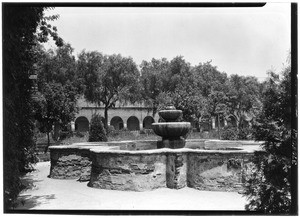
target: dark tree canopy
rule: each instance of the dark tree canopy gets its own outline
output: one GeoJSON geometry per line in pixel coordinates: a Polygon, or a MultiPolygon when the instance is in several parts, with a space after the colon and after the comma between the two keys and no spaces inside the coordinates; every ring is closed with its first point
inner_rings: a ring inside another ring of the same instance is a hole
{"type": "Polygon", "coordinates": [[[246,185],[246,194],[249,200],[246,209],[251,210],[260,211],[267,214],[289,214],[291,211],[291,195],[296,194],[291,192],[292,175],[290,170],[297,164],[296,141],[296,130],[291,128],[291,119],[292,115],[291,106],[291,69],[288,65],[283,73],[283,79],[279,79],[278,75],[271,73],[269,80],[265,83],[266,87],[263,96],[263,108],[257,119],[254,130],[255,140],[264,141],[263,147],[266,153],[256,153],[255,166],[246,185]]]}
{"type": "Polygon", "coordinates": [[[24,173],[32,169],[31,164],[35,162],[35,158],[34,153],[35,143],[33,138],[34,126],[31,101],[31,89],[32,83],[29,77],[34,71],[33,66],[36,59],[36,54],[32,48],[40,41],[47,39],[48,35],[55,37],[57,43],[61,45],[62,41],[56,34],[56,28],[48,26],[48,22],[55,18],[44,18],[44,7],[25,7],[7,3],[2,5],[3,19],[3,95],[4,141],[3,146],[4,156],[4,209],[7,210],[12,207],[15,199],[22,188],[19,177],[24,173]]]}
{"type": "Polygon", "coordinates": [[[98,52],[88,52],[82,51],[78,58],[78,74],[84,83],[84,95],[87,101],[100,105],[104,105],[104,110],[105,126],[107,130],[108,110],[116,105],[117,102],[127,102],[125,101],[133,102],[138,99],[139,87],[139,72],[135,63],[132,58],[123,57],[120,55],[105,55],[105,56],[98,52]]]}
{"type": "Polygon", "coordinates": [[[48,139],[48,144],[45,150],[46,152],[50,144],[50,133],[54,124],[57,124],[62,129],[70,122],[74,120],[77,109],[76,105],[80,90],[80,85],[76,79],[76,64],[75,57],[72,55],[73,49],[68,43],[54,50],[45,51],[41,46],[36,47],[36,52],[39,58],[35,65],[37,76],[38,90],[33,102],[34,102],[34,116],[37,121],[39,121],[39,130],[42,132],[47,133],[48,139]]]}

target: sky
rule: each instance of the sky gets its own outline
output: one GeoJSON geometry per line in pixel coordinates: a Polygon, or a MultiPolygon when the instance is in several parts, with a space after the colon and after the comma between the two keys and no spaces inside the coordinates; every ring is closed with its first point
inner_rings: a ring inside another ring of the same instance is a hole
{"type": "MultiPolygon", "coordinates": [[[[291,32],[290,21],[290,3],[267,3],[264,7],[258,8],[165,8],[161,7],[139,8],[63,7],[47,11],[45,15],[56,14],[60,15],[59,19],[51,23],[57,27],[59,35],[74,48],[74,55],[77,56],[82,50],[91,51],[98,51],[104,54],[119,54],[132,57],[139,66],[143,60],[149,61],[153,58],[166,58],[170,60],[180,55],[193,66],[209,61],[222,72],[226,72],[228,75],[235,74],[246,76],[255,76],[261,81],[267,77],[267,71],[272,70],[279,73],[285,64],[291,47],[290,36],[291,32]]],[[[49,48],[49,44],[45,46],[49,48]]]]}

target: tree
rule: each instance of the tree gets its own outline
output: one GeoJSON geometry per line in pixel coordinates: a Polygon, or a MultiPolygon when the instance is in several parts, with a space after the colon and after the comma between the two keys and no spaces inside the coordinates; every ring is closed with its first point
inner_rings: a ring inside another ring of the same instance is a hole
{"type": "Polygon", "coordinates": [[[210,94],[214,91],[222,92],[227,93],[229,90],[227,84],[228,78],[226,73],[222,73],[218,71],[217,67],[212,65],[210,60],[209,62],[201,63],[197,65],[192,69],[193,73],[193,77],[195,85],[195,86],[201,93],[205,98],[208,98],[210,94]]]}
{"type": "MultiPolygon", "coordinates": [[[[194,88],[197,92],[203,96],[202,98],[204,99],[202,109],[200,115],[201,117],[204,116],[211,118],[216,116],[219,124],[220,117],[224,119],[228,112],[228,108],[226,104],[228,100],[227,94],[229,90],[227,74],[226,73],[222,73],[218,71],[216,66],[212,66],[211,62],[200,63],[193,68],[193,74],[194,88]]],[[[220,127],[218,124],[218,131],[220,127]]]]}
{"type": "Polygon", "coordinates": [[[101,120],[101,116],[98,114],[94,114],[91,119],[91,123],[89,133],[89,140],[87,141],[92,142],[107,141],[106,132],[104,128],[101,120]]]}
{"type": "Polygon", "coordinates": [[[75,114],[77,111],[76,105],[80,90],[80,86],[76,79],[76,66],[75,57],[72,55],[73,49],[68,43],[56,49],[45,51],[41,46],[36,48],[36,52],[39,57],[35,65],[38,81],[38,92],[34,100],[34,108],[35,118],[39,123],[39,130],[44,133],[47,133],[48,142],[44,152],[47,152],[50,142],[50,133],[52,130],[54,124],[58,124],[63,129],[67,124],[75,118],[75,114]]]}
{"type": "Polygon", "coordinates": [[[18,6],[6,3],[2,5],[3,19],[3,107],[3,116],[4,130],[3,135],[4,139],[3,143],[4,171],[4,210],[6,211],[13,207],[13,203],[19,193],[23,188],[20,182],[20,177],[22,174],[32,170],[32,165],[36,160],[34,155],[35,143],[33,138],[34,128],[31,100],[31,89],[32,83],[29,77],[34,71],[33,66],[36,56],[33,47],[43,39],[45,41],[49,35],[55,38],[58,45],[62,44],[62,40],[56,35],[56,28],[48,26],[48,21],[55,19],[54,17],[46,18],[43,13],[45,8],[41,7],[30,7],[18,6]],[[37,29],[38,27],[44,30],[37,29]]]}
{"type": "Polygon", "coordinates": [[[246,210],[254,210],[269,214],[287,214],[291,212],[291,196],[295,194],[291,192],[292,175],[291,170],[293,166],[295,167],[297,163],[296,142],[296,130],[290,127],[292,114],[291,105],[291,69],[289,65],[283,72],[283,78],[281,81],[276,73],[271,73],[264,93],[262,111],[257,118],[257,122],[254,127],[254,134],[256,140],[264,141],[263,148],[265,153],[255,153],[255,167],[248,179],[246,186],[246,194],[250,202],[246,206],[246,210]]]}
{"type": "Polygon", "coordinates": [[[69,43],[67,43],[61,46],[56,49],[50,49],[46,51],[43,46],[39,45],[35,48],[38,57],[35,65],[37,69],[39,89],[40,87],[47,83],[54,82],[64,85],[68,83],[71,84],[76,83],[76,63],[75,58],[72,54],[74,50],[69,43]]]}
{"type": "Polygon", "coordinates": [[[84,51],[80,53],[78,61],[78,74],[81,74],[81,78],[83,78],[85,86],[84,89],[84,95],[88,102],[96,103],[99,107],[102,103],[104,107],[105,126],[107,130],[108,114],[108,110],[113,107],[114,107],[117,102],[123,102],[130,101],[132,103],[138,99],[139,91],[139,72],[132,58],[128,58],[117,55],[104,56],[98,52],[86,52],[84,51]]]}
{"type": "Polygon", "coordinates": [[[166,73],[168,69],[169,63],[166,58],[162,58],[161,60],[155,59],[153,58],[150,62],[144,61],[142,63],[140,67],[141,67],[141,76],[140,80],[141,88],[141,98],[143,102],[147,105],[152,107],[153,112],[153,116],[155,115],[159,106],[161,102],[159,101],[164,98],[160,98],[163,93],[164,95],[164,76],[166,73]]]}
{"type": "Polygon", "coordinates": [[[52,130],[54,124],[59,124],[60,126],[64,126],[74,119],[77,111],[76,102],[77,98],[76,97],[76,91],[72,85],[68,84],[64,86],[62,84],[50,82],[51,83],[45,83],[43,88],[39,92],[34,101],[34,110],[35,118],[39,123],[39,130],[44,133],[47,133],[48,142],[45,148],[46,153],[50,144],[50,133],[52,130]]]}

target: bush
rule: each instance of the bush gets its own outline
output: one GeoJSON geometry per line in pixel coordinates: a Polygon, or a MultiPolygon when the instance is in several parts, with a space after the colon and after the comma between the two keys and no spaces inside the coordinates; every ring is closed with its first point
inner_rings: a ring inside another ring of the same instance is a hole
{"type": "Polygon", "coordinates": [[[59,140],[64,140],[73,136],[73,135],[72,131],[61,131],[59,134],[59,140]]]}
{"type": "Polygon", "coordinates": [[[74,136],[81,138],[85,137],[85,134],[81,132],[77,131],[74,133],[74,136]]]}
{"type": "Polygon", "coordinates": [[[222,141],[223,140],[237,140],[238,138],[238,131],[236,127],[226,127],[222,129],[220,133],[222,141]]]}
{"type": "Polygon", "coordinates": [[[108,135],[113,132],[116,131],[113,125],[109,125],[111,126],[108,126],[107,131],[107,135],[108,135]]]}
{"type": "Polygon", "coordinates": [[[292,214],[297,215],[298,211],[298,206],[297,181],[297,138],[296,123],[290,123],[294,120],[297,120],[296,115],[296,111],[291,111],[291,72],[289,67],[284,72],[282,80],[279,80],[279,76],[272,74],[266,84],[266,88],[263,94],[263,107],[260,114],[257,117],[253,129],[253,134],[256,140],[264,141],[263,145],[264,153],[255,153],[254,162],[255,166],[245,184],[245,194],[249,202],[246,206],[246,210],[257,211],[269,214],[292,214]]]}
{"type": "Polygon", "coordinates": [[[140,129],[140,134],[146,134],[147,135],[154,134],[154,133],[153,129],[142,129],[141,131],[140,129]]]}
{"type": "Polygon", "coordinates": [[[106,131],[105,130],[103,124],[101,120],[101,116],[97,114],[95,114],[92,116],[91,123],[89,133],[89,140],[87,141],[91,142],[106,141],[107,141],[106,131]]]}
{"type": "Polygon", "coordinates": [[[248,140],[253,139],[252,132],[253,132],[252,128],[246,127],[248,128],[243,128],[239,129],[238,134],[238,139],[243,140],[248,140]]]}

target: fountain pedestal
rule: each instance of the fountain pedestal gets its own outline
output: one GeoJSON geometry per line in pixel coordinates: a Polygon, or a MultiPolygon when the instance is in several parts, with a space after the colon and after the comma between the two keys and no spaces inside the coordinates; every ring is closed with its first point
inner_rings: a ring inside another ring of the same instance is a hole
{"type": "Polygon", "coordinates": [[[152,128],[156,134],[162,137],[162,141],[158,141],[158,148],[169,148],[174,149],[183,148],[185,145],[185,140],[184,136],[188,133],[191,126],[192,125],[188,122],[177,122],[178,118],[182,115],[182,111],[180,110],[176,110],[173,106],[169,106],[164,110],[159,111],[159,116],[166,122],[154,123],[152,124],[152,128]]]}
{"type": "Polygon", "coordinates": [[[172,139],[164,139],[163,137],[162,141],[159,141],[157,145],[159,145],[156,147],[161,148],[169,148],[176,149],[185,147],[185,140],[184,138],[172,139]]]}

